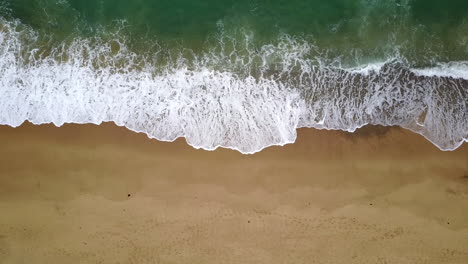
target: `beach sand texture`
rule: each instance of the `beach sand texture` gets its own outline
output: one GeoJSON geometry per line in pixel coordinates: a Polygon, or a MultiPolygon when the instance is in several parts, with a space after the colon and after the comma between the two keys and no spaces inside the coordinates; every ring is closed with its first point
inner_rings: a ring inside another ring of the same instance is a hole
{"type": "Polygon", "coordinates": [[[437,263],[468,263],[468,144],[452,152],[443,152],[420,136],[399,128],[366,127],[353,134],[337,131],[324,131],[300,128],[297,143],[283,147],[272,147],[253,155],[244,155],[232,150],[203,151],[190,148],[181,138],[173,143],[160,142],[108,123],[101,125],[68,125],[58,128],[51,125],[35,126],[27,123],[18,128],[0,126],[0,263],[136,263],[309,263],[396,263],[400,264],[437,263]]]}

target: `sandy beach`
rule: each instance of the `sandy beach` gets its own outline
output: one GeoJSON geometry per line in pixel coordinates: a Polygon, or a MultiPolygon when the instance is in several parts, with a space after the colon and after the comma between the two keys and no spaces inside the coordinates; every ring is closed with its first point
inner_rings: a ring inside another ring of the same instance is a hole
{"type": "Polygon", "coordinates": [[[32,263],[204,263],[308,263],[344,263],[415,264],[468,263],[468,144],[452,152],[442,152],[422,137],[399,128],[366,127],[353,134],[337,131],[323,131],[312,129],[300,129],[297,143],[281,147],[272,147],[253,155],[243,155],[235,151],[222,149],[212,152],[193,149],[182,138],[172,143],[157,141],[109,123],[101,125],[68,125],[58,128],[52,125],[37,126],[25,124],[17,128],[0,126],[0,264],[32,263]]]}

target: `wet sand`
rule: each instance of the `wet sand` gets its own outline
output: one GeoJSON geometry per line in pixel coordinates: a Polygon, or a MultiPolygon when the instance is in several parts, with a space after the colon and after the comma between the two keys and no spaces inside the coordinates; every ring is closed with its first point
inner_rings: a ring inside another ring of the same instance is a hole
{"type": "Polygon", "coordinates": [[[283,147],[272,147],[254,155],[243,155],[230,150],[207,151],[191,149],[182,139],[172,143],[159,142],[111,124],[96,125],[69,125],[59,128],[49,125],[35,126],[26,124],[18,128],[0,126],[0,263],[235,263],[360,263],[427,263],[468,263],[468,143],[454,152],[442,152],[419,135],[397,128],[367,127],[354,134],[301,128],[297,143],[283,147]]]}

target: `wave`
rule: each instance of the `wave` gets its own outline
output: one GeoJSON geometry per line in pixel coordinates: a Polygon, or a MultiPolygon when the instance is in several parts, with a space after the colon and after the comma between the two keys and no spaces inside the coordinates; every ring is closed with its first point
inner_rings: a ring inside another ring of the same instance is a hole
{"type": "Polygon", "coordinates": [[[414,70],[415,73],[422,76],[448,77],[457,79],[458,78],[468,80],[468,61],[459,61],[455,62],[443,63],[438,63],[436,66],[427,68],[419,69],[414,70]]]}
{"type": "Polygon", "coordinates": [[[352,131],[367,124],[404,127],[424,136],[442,150],[454,150],[468,139],[468,81],[465,75],[447,75],[447,66],[438,66],[428,69],[412,69],[397,57],[378,64],[366,65],[352,69],[317,63],[318,59],[314,59],[315,46],[285,35],[275,43],[256,48],[247,45],[240,48],[237,41],[227,43],[227,38],[221,38],[216,47],[199,54],[193,54],[190,61],[181,52],[170,60],[140,55],[130,50],[121,38],[112,40],[76,38],[69,42],[53,46],[42,44],[37,32],[16,22],[0,21],[0,124],[18,126],[27,121],[37,124],[50,123],[60,126],[66,123],[89,123],[98,124],[111,121],[134,131],[146,133],[149,137],[164,141],[172,141],[183,136],[192,147],[213,150],[219,147],[234,149],[244,153],[255,153],[268,146],[289,144],[296,140],[296,128],[305,127],[352,131]]]}

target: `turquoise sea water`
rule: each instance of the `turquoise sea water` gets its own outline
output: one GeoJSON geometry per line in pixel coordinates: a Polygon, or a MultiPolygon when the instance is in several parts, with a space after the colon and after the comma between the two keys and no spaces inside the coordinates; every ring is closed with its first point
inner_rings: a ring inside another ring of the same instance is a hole
{"type": "Polygon", "coordinates": [[[37,123],[96,123],[111,121],[161,140],[172,140],[183,135],[192,146],[209,149],[221,146],[252,153],[270,145],[281,145],[295,141],[297,127],[314,127],[322,129],[339,129],[351,131],[366,124],[397,125],[419,132],[443,150],[454,149],[468,139],[468,2],[460,0],[436,1],[424,0],[217,0],[192,1],[184,0],[0,0],[0,123],[16,126],[27,120],[37,123]]]}

